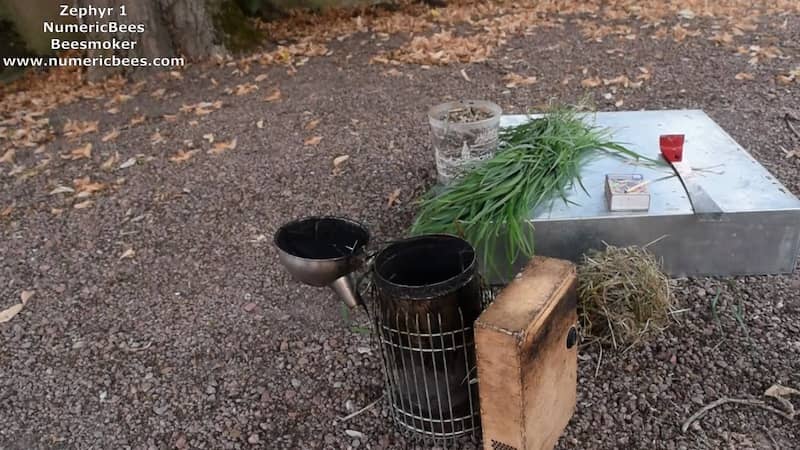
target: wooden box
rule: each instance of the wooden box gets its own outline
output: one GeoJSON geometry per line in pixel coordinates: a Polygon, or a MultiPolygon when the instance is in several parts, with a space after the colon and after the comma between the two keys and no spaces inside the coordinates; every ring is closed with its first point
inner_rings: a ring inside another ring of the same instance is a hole
{"type": "Polygon", "coordinates": [[[480,316],[475,323],[475,338],[484,450],[529,450],[552,449],[572,416],[576,401],[577,363],[577,304],[576,293],[577,283],[575,266],[568,261],[536,256],[480,316]]]}

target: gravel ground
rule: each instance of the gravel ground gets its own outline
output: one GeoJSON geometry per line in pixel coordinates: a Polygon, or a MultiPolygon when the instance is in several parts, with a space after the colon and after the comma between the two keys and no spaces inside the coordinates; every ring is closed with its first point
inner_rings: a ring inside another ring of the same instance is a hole
{"type": "MultiPolygon", "coordinates": [[[[572,23],[531,36],[514,38],[485,63],[437,67],[401,66],[388,75],[386,65],[368,63],[379,45],[388,49],[403,42],[359,33],[329,44],[332,55],[312,58],[292,76],[283,67],[254,68],[246,75],[234,74],[233,66],[190,67],[181,81],[167,77],[148,79],[142,94],[121,105],[119,115],[106,114],[106,99],[85,100],[55,110],[50,119],[58,130],[69,119],[100,120],[100,131],[73,142],[59,136],[46,150],[56,155],[45,173],[23,181],[0,170],[0,206],[15,204],[12,213],[0,219],[0,311],[17,302],[23,289],[36,292],[20,314],[0,327],[0,449],[66,448],[299,448],[411,448],[392,427],[383,408],[372,408],[343,424],[336,420],[381,396],[382,377],[377,354],[368,337],[350,330],[330,292],[298,285],[282,271],[270,243],[276,227],[288,219],[311,214],[339,214],[365,221],[378,241],[399,236],[412,219],[414,199],[432,183],[435,175],[424,110],[435,101],[462,98],[491,98],[511,113],[554,99],[572,103],[588,92],[603,110],[681,108],[702,108],[797,195],[800,191],[800,157],[786,158],[781,150],[800,146],[782,121],[784,110],[800,103],[800,84],[778,85],[774,77],[798,66],[800,17],[788,14],[736,39],[739,45],[778,45],[784,55],[750,67],[746,57],[701,37],[679,42],[652,39],[586,41],[572,23]],[[57,186],[88,175],[113,187],[93,195],[91,208],[75,209],[64,194],[47,195],[57,186]],[[622,89],[607,100],[611,86],[585,90],[579,81],[596,73],[605,78],[636,74],[639,66],[651,66],[652,78],[637,89],[622,89]],[[163,121],[162,114],[175,114],[183,104],[223,100],[223,109],[205,116],[180,115],[176,122],[163,121]],[[260,92],[232,97],[223,91],[266,73],[260,92]],[[144,112],[147,122],[122,131],[116,141],[100,142],[102,134],[144,112]],[[501,78],[509,71],[538,77],[538,83],[509,90],[501,78]],[[72,161],[57,157],[84,142],[93,142],[92,158],[72,161]],[[98,168],[114,151],[122,162],[141,154],[134,166],[109,172],[98,168]],[[207,132],[219,142],[237,138],[236,149],[208,155],[207,132]],[[201,150],[180,164],[168,160],[177,150],[201,150]],[[273,85],[281,89],[281,101],[262,101],[273,85]],[[351,157],[334,172],[332,159],[345,154],[351,157]],[[163,87],[167,93],[161,101],[145,94],[163,87]],[[754,80],[735,80],[738,72],[753,72],[754,80]],[[315,135],[323,138],[316,146],[303,143],[315,135]],[[150,145],[157,130],[166,142],[150,145]],[[319,118],[316,129],[305,126],[319,118]]],[[[758,398],[773,382],[800,388],[800,275],[677,280],[680,314],[661,338],[623,353],[584,348],[581,353],[577,412],[557,447],[595,449],[800,448],[800,426],[766,411],[742,405],[717,407],[683,434],[679,426],[694,411],[719,397],[758,398]],[[716,315],[709,303],[719,293],[716,315]]]]}

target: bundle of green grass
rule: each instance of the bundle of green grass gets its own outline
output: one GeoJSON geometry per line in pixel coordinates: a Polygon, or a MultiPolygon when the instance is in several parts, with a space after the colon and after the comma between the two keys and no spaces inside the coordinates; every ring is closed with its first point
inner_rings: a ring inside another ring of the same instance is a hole
{"type": "Polygon", "coordinates": [[[614,348],[628,347],[660,332],[667,326],[673,305],[673,300],[669,278],[665,275],[657,258],[645,248],[635,246],[622,248],[608,245],[603,251],[589,251],[578,266],[578,283],[579,313],[584,341],[611,344],[614,348]]]}
{"type": "Polygon", "coordinates": [[[604,154],[648,164],[658,164],[658,162],[640,155],[613,141],[609,130],[588,124],[583,114],[572,108],[557,108],[525,123],[502,129],[500,133],[500,145],[495,156],[464,175],[438,193],[433,191],[422,199],[419,212],[411,228],[411,234],[446,233],[460,236],[470,242],[482,256],[484,271],[492,271],[498,243],[503,240],[509,266],[521,257],[530,258],[534,253],[534,231],[525,221],[536,207],[559,198],[566,202],[570,190],[577,183],[586,191],[580,181],[580,168],[590,157],[604,154]]]}

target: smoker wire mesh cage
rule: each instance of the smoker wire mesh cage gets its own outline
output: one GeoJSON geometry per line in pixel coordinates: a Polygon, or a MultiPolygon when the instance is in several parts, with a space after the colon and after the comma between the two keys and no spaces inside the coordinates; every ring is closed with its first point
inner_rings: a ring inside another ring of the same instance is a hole
{"type": "MultiPolygon", "coordinates": [[[[394,320],[385,320],[375,313],[373,318],[378,341],[383,369],[386,397],[391,417],[397,426],[411,437],[439,444],[456,443],[460,438],[480,438],[480,422],[473,324],[465,319],[463,311],[459,308],[457,312],[458,317],[455,328],[443,330],[442,313],[394,314],[394,320]],[[439,330],[435,332],[413,332],[425,328],[439,330]]],[[[490,290],[482,289],[482,309],[490,303],[493,296],[490,290]]]]}
{"type": "Polygon", "coordinates": [[[455,237],[428,236],[412,239],[412,249],[389,249],[387,258],[378,257],[373,268],[369,292],[372,316],[383,368],[385,392],[390,415],[399,429],[412,439],[448,446],[471,438],[478,440],[480,433],[477,375],[473,322],[493,298],[492,292],[484,286],[474,267],[474,252],[468,244],[455,237]],[[414,279],[426,272],[427,245],[436,250],[440,260],[454,261],[447,283],[431,283],[419,286],[408,286],[396,279],[397,284],[381,282],[382,268],[393,266],[389,272],[395,273],[399,266],[408,267],[408,259],[416,261],[414,279]],[[452,243],[454,253],[448,257],[442,254],[442,240],[446,241],[444,253],[452,243]],[[458,245],[464,245],[466,251],[459,250],[458,245]]]}

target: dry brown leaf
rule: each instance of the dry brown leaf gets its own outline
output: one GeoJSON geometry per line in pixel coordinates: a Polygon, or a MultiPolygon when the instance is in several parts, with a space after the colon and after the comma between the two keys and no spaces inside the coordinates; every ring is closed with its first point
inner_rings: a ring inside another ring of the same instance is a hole
{"type": "Polygon", "coordinates": [[[20,303],[12,306],[4,310],[0,311],[0,323],[4,323],[9,321],[19,313],[23,309],[24,305],[20,303]]]}
{"type": "Polygon", "coordinates": [[[0,159],[0,163],[4,163],[13,164],[14,162],[15,153],[15,149],[13,148],[9,148],[0,159]]]}
{"type": "Polygon", "coordinates": [[[181,80],[183,79],[183,75],[180,72],[176,71],[170,71],[169,74],[171,77],[176,79],[181,80]]]}
{"type": "Polygon", "coordinates": [[[265,80],[269,77],[268,76],[267,74],[260,74],[255,78],[255,82],[260,82],[265,80]]]}
{"type": "Polygon", "coordinates": [[[114,166],[117,162],[119,158],[119,154],[120,153],[116,152],[112,155],[101,165],[101,169],[107,171],[112,170],[114,166]]]}
{"type": "Polygon", "coordinates": [[[304,145],[307,146],[315,146],[319,144],[321,142],[322,138],[321,136],[315,136],[309,138],[304,141],[304,145]]]}
{"type": "Polygon", "coordinates": [[[174,122],[177,120],[178,116],[176,115],[164,114],[166,115],[163,115],[164,120],[168,122],[174,122]]]}
{"type": "Polygon", "coordinates": [[[193,150],[189,151],[179,150],[175,155],[169,157],[169,161],[177,163],[183,162],[188,160],[192,158],[199,150],[193,150]]]}
{"type": "Polygon", "coordinates": [[[630,79],[624,74],[611,79],[603,79],[603,85],[621,85],[624,87],[628,87],[630,83],[630,79]]]}
{"type": "Polygon", "coordinates": [[[397,188],[389,195],[387,201],[387,205],[388,207],[392,207],[399,204],[400,203],[399,198],[400,198],[401,190],[400,188],[397,188]]]}
{"type": "Polygon", "coordinates": [[[599,86],[602,84],[602,80],[598,77],[591,77],[593,78],[588,78],[581,81],[581,86],[585,88],[594,88],[599,86]]]}
{"type": "Polygon", "coordinates": [[[156,90],[151,93],[151,96],[155,98],[160,98],[164,96],[166,92],[166,90],[165,88],[161,88],[156,90]]]}
{"type": "Polygon", "coordinates": [[[79,147],[75,149],[71,150],[69,154],[60,156],[64,159],[75,160],[85,158],[91,158],[92,143],[88,143],[83,146],[79,147]]]}
{"type": "Polygon", "coordinates": [[[735,79],[740,81],[747,80],[752,80],[754,79],[754,75],[750,73],[740,72],[735,75],[735,79]]]}
{"type": "Polygon", "coordinates": [[[74,209],[84,209],[88,208],[92,206],[94,202],[91,200],[85,200],[85,201],[78,203],[74,205],[73,206],[74,209]]]}
{"type": "Polygon", "coordinates": [[[20,295],[20,298],[23,305],[27,304],[27,303],[33,295],[34,295],[35,291],[25,290],[23,290],[20,295]]]}
{"type": "Polygon", "coordinates": [[[131,118],[130,123],[129,121],[130,126],[135,126],[142,123],[146,121],[146,116],[144,115],[141,115],[131,118]]]}
{"type": "Polygon", "coordinates": [[[237,140],[236,138],[229,142],[219,142],[213,145],[212,149],[211,149],[206,153],[213,154],[220,154],[228,150],[234,150],[237,145],[237,140]]]}
{"type": "Polygon", "coordinates": [[[688,31],[679,24],[675,25],[672,29],[673,39],[677,42],[681,42],[687,37],[688,33],[688,31]]]}
{"type": "Polygon", "coordinates": [[[236,86],[235,91],[234,91],[236,96],[241,96],[249,94],[254,91],[258,90],[258,86],[254,84],[250,83],[241,84],[236,86]]]}
{"type": "Polygon", "coordinates": [[[131,248],[129,248],[123,252],[119,257],[119,260],[133,258],[135,255],[135,251],[131,248]]]}
{"type": "Polygon", "coordinates": [[[0,217],[6,217],[10,216],[14,209],[14,207],[12,206],[7,206],[0,210],[0,217]]]}
{"type": "Polygon", "coordinates": [[[341,172],[341,168],[340,166],[349,160],[350,156],[348,155],[342,155],[335,158],[334,157],[333,164],[333,173],[336,175],[340,173],[341,172]]]}
{"type": "Polygon", "coordinates": [[[120,111],[121,110],[117,107],[113,107],[105,111],[109,114],[114,115],[115,115],[119,113],[120,111]]]}
{"type": "Polygon", "coordinates": [[[75,185],[77,192],[82,193],[91,194],[105,189],[106,185],[103,183],[96,182],[92,182],[88,176],[82,178],[73,180],[73,184],[75,185]]]}
{"type": "Polygon", "coordinates": [[[102,142],[106,142],[114,140],[120,135],[120,131],[117,129],[115,129],[103,136],[101,140],[102,142]]]}
{"type": "Polygon", "coordinates": [[[97,132],[99,128],[99,121],[78,121],[68,120],[63,128],[63,135],[71,139],[82,135],[90,133],[97,132]]]}
{"type": "Polygon", "coordinates": [[[280,89],[276,88],[271,94],[267,95],[264,99],[264,101],[269,102],[275,102],[280,100],[282,95],[280,89]]]}
{"type": "Polygon", "coordinates": [[[514,73],[509,73],[502,78],[506,83],[506,88],[514,88],[518,86],[524,86],[531,85],[537,82],[537,77],[533,76],[527,76],[527,77],[514,73]]]}
{"type": "Polygon", "coordinates": [[[320,119],[316,119],[310,121],[305,124],[304,128],[306,131],[310,131],[315,129],[319,124],[321,120],[320,119]]]}
{"type": "Polygon", "coordinates": [[[165,142],[165,140],[162,136],[159,131],[156,131],[150,138],[151,144],[154,145],[165,142]]]}

